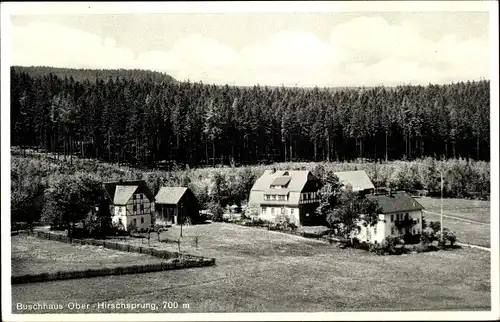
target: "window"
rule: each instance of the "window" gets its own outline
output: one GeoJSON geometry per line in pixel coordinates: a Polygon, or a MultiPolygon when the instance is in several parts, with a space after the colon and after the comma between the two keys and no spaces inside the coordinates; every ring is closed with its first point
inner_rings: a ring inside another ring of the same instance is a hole
{"type": "Polygon", "coordinates": [[[409,213],[405,213],[405,219],[409,219],[409,213]]]}
{"type": "Polygon", "coordinates": [[[377,232],[377,226],[375,226],[374,229],[374,233],[376,236],[377,232]]]}
{"type": "Polygon", "coordinates": [[[137,223],[137,221],[135,217],[133,220],[133,224],[136,225],[137,223]]]}
{"type": "Polygon", "coordinates": [[[274,208],[271,208],[271,215],[274,215],[274,208]]]}
{"type": "Polygon", "coordinates": [[[283,206],[281,209],[281,214],[284,215],[285,215],[285,209],[283,206]]]}
{"type": "Polygon", "coordinates": [[[421,223],[420,222],[420,219],[418,217],[417,219],[417,224],[421,223]]]}
{"type": "Polygon", "coordinates": [[[277,195],[272,195],[272,200],[277,200],[277,195]]]}
{"type": "Polygon", "coordinates": [[[391,227],[391,233],[393,236],[394,232],[394,227],[391,227]]]}
{"type": "Polygon", "coordinates": [[[135,202],[136,198],[136,194],[133,194],[133,199],[135,202]]]}
{"type": "Polygon", "coordinates": [[[391,222],[394,222],[394,215],[391,215],[391,222]]]}
{"type": "Polygon", "coordinates": [[[265,200],[269,200],[270,198],[270,196],[269,195],[265,195],[265,200]]]}
{"type": "Polygon", "coordinates": [[[290,212],[291,210],[291,215],[294,215],[295,210],[296,209],[292,208],[291,208],[290,212]]]}
{"type": "Polygon", "coordinates": [[[412,234],[415,234],[415,229],[413,229],[412,232],[412,234]]]}
{"type": "Polygon", "coordinates": [[[141,224],[144,224],[144,217],[141,217],[141,224]]]}
{"type": "Polygon", "coordinates": [[[133,211],[136,212],[137,210],[137,206],[135,203],[133,206],[133,211]]]}
{"type": "Polygon", "coordinates": [[[144,204],[141,204],[140,207],[141,214],[142,213],[144,212],[144,204]]]}
{"type": "Polygon", "coordinates": [[[266,207],[262,207],[261,209],[261,213],[264,214],[266,213],[266,207]]]}
{"type": "Polygon", "coordinates": [[[141,192],[140,197],[140,199],[143,200],[143,196],[144,196],[141,192]]]}

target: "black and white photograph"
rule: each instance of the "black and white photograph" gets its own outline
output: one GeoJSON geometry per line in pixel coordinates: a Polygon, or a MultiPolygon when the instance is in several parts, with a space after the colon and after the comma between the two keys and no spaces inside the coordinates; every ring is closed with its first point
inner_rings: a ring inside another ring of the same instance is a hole
{"type": "Polygon", "coordinates": [[[2,321],[260,320],[499,320],[498,89],[498,4],[493,1],[459,1],[187,2],[125,3],[25,3],[2,2],[1,33],[2,282],[2,321]]]}

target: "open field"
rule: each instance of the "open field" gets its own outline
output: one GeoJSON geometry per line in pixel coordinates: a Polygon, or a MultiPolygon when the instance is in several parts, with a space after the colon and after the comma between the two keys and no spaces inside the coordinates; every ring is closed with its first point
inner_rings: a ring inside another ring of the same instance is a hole
{"type": "MultiPolygon", "coordinates": [[[[490,210],[490,201],[459,199],[451,199],[445,198],[443,201],[443,214],[446,215],[462,218],[467,220],[476,221],[489,224],[491,215],[490,210]]],[[[429,211],[433,212],[440,213],[440,198],[433,198],[423,197],[416,200],[429,211]]]]}
{"type": "MultiPolygon", "coordinates": [[[[443,225],[456,233],[459,242],[481,246],[490,247],[490,201],[485,201],[458,199],[443,199],[443,215],[448,216],[443,218],[443,225]]],[[[440,221],[440,199],[430,198],[418,198],[418,202],[424,206],[428,212],[423,214],[428,220],[440,221]]]]}
{"type": "Polygon", "coordinates": [[[156,263],[161,263],[160,259],[151,256],[133,253],[123,252],[106,249],[102,247],[83,245],[73,245],[60,242],[41,239],[32,236],[18,235],[11,238],[12,270],[12,275],[17,276],[27,274],[37,274],[47,272],[68,271],[83,270],[93,268],[114,267],[128,265],[132,265],[156,263]]]}
{"type": "MultiPolygon", "coordinates": [[[[78,312],[151,312],[151,309],[126,310],[98,309],[96,302],[119,303],[156,303],[159,307],[157,312],[280,312],[317,311],[426,310],[490,310],[490,253],[472,249],[463,249],[397,256],[377,256],[361,250],[346,249],[342,250],[323,242],[265,230],[223,223],[214,223],[203,225],[183,227],[182,251],[216,258],[216,266],[136,275],[101,277],[83,280],[60,281],[27,285],[15,285],[12,289],[12,302],[28,304],[41,301],[65,305],[71,301],[91,304],[89,308],[78,312]],[[179,307],[175,309],[162,308],[162,301],[178,302],[179,307]],[[198,250],[193,239],[199,234],[198,250]]],[[[161,236],[174,239],[178,237],[179,228],[175,227],[161,236]]],[[[60,311],[36,311],[49,313],[74,312],[66,308],[60,311]]],[[[177,245],[172,242],[162,246],[176,250],[177,245]]],[[[20,313],[13,304],[13,313],[20,313]]],[[[155,247],[160,247],[160,243],[154,242],[155,247]]]]}

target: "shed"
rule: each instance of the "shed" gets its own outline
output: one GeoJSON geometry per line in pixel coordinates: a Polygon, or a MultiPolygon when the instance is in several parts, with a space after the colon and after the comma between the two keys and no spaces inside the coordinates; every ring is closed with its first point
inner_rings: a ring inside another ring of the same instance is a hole
{"type": "Polygon", "coordinates": [[[197,198],[189,188],[185,187],[161,187],[155,198],[156,206],[156,221],[171,224],[190,224],[198,222],[200,220],[199,205],[197,198]]]}
{"type": "Polygon", "coordinates": [[[375,187],[364,170],[358,170],[354,171],[349,171],[335,172],[334,174],[338,177],[340,182],[345,186],[352,186],[352,191],[356,192],[360,192],[371,193],[374,191],[375,187]]]}

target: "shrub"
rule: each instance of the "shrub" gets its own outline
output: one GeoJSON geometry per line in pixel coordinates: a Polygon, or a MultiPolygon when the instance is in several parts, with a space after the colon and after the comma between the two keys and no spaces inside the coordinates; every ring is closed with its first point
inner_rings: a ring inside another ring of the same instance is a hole
{"type": "Polygon", "coordinates": [[[210,212],[209,216],[208,214],[209,219],[215,222],[222,222],[223,220],[223,216],[224,210],[219,203],[213,201],[208,204],[208,208],[210,212]]]}

